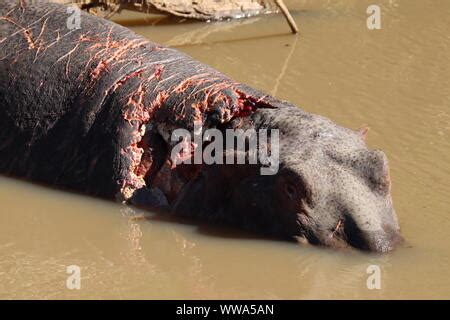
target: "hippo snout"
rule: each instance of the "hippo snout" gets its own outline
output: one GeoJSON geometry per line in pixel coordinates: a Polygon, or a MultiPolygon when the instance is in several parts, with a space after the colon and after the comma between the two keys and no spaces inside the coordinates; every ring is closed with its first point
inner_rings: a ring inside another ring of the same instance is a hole
{"type": "Polygon", "coordinates": [[[346,225],[344,225],[344,237],[348,245],[355,248],[368,251],[384,253],[394,250],[403,240],[402,236],[400,234],[398,227],[390,224],[383,224],[379,230],[363,230],[354,225],[352,221],[347,221],[346,225]]]}
{"type": "Polygon", "coordinates": [[[366,247],[371,251],[383,253],[391,251],[396,248],[398,244],[404,241],[398,230],[396,230],[390,227],[386,227],[386,228],[382,230],[369,233],[366,237],[366,247]]]}

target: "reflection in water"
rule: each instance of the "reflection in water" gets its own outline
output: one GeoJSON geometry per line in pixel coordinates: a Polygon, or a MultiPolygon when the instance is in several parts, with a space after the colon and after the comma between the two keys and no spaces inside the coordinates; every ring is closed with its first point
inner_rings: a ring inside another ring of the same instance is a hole
{"type": "Polygon", "coordinates": [[[141,242],[143,234],[139,225],[139,224],[134,221],[134,217],[136,216],[135,211],[131,208],[125,207],[120,210],[123,217],[126,219],[127,223],[125,227],[124,237],[129,243],[129,248],[124,252],[125,260],[130,262],[132,264],[138,265],[148,263],[143,252],[141,242]]]}
{"type": "Polygon", "coordinates": [[[136,32],[151,39],[152,41],[162,43],[171,47],[182,47],[194,45],[218,43],[238,42],[256,39],[264,40],[285,35],[292,35],[286,28],[286,23],[281,24],[278,16],[252,17],[254,18],[226,21],[219,21],[207,23],[189,20],[183,21],[149,19],[145,20],[132,20],[124,18],[130,16],[129,13],[122,17],[118,16],[114,21],[130,28],[136,32]],[[285,27],[274,31],[273,28],[255,29],[254,25],[266,25],[268,21],[273,25],[279,25],[285,27]],[[161,24],[164,24],[164,29],[155,30],[162,27],[161,24]],[[154,29],[148,28],[153,25],[154,29]]]}
{"type": "Polygon", "coordinates": [[[302,299],[323,298],[449,298],[450,222],[448,218],[450,207],[450,89],[448,85],[450,41],[449,2],[417,1],[379,1],[382,11],[382,31],[368,31],[365,23],[367,6],[373,3],[365,0],[332,1],[322,0],[287,1],[302,30],[298,39],[289,35],[283,17],[277,15],[231,24],[160,24],[131,27],[156,42],[180,46],[183,51],[240,81],[295,103],[308,111],[324,115],[345,126],[355,129],[366,123],[371,127],[368,145],[385,150],[390,160],[394,202],[406,244],[391,254],[381,256],[352,251],[339,252],[258,238],[252,235],[193,224],[153,215],[146,219],[148,212],[87,197],[64,193],[5,178],[0,179],[0,298],[275,298],[302,299]],[[66,289],[66,266],[73,264],[81,267],[81,290],[66,289]],[[381,270],[381,290],[368,290],[366,285],[368,265],[378,265],[381,270]]]}
{"type": "Polygon", "coordinates": [[[173,231],[172,233],[180,255],[186,261],[186,265],[185,265],[188,295],[197,298],[206,297],[206,296],[210,297],[214,296],[216,290],[214,288],[214,279],[211,278],[204,275],[202,262],[200,258],[196,256],[192,249],[195,247],[195,243],[188,240],[180,233],[173,231]]]}
{"type": "MultiPolygon", "coordinates": [[[[299,37],[300,36],[296,35],[291,38],[293,38],[291,46],[289,53],[285,59],[281,70],[279,74],[276,78],[274,87],[272,91],[271,90],[271,95],[276,96],[277,96],[278,89],[282,80],[286,73],[289,66],[289,63],[295,51],[296,47],[299,37]]],[[[285,45],[288,46],[290,45],[285,45]]]]}
{"type": "Polygon", "coordinates": [[[214,37],[214,33],[233,32],[239,32],[238,30],[244,26],[255,23],[262,18],[253,18],[251,19],[237,20],[233,21],[210,24],[202,24],[197,25],[195,29],[192,29],[186,32],[179,33],[171,39],[165,42],[165,45],[173,47],[177,47],[196,44],[200,44],[210,38],[214,37]]]}

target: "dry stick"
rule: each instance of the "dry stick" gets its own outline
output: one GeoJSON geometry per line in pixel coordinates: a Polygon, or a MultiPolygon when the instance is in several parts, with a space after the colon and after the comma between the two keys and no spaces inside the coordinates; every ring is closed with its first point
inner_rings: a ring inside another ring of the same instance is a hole
{"type": "Polygon", "coordinates": [[[294,20],[283,1],[284,0],[275,0],[275,2],[282,12],[286,19],[293,33],[295,34],[299,32],[299,30],[294,20]]]}

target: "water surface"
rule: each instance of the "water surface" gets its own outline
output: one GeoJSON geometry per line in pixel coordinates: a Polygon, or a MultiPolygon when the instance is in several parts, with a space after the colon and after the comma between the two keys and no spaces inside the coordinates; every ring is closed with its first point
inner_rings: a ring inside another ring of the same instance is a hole
{"type": "Polygon", "coordinates": [[[300,37],[291,36],[282,16],[276,15],[229,23],[175,23],[163,19],[126,13],[114,19],[154,41],[175,47],[240,81],[294,103],[309,112],[325,115],[341,125],[355,129],[367,124],[370,128],[368,143],[371,147],[384,149],[390,160],[394,203],[406,242],[404,246],[389,255],[375,255],[358,252],[340,252],[257,238],[237,232],[157,219],[137,220],[131,217],[144,213],[112,203],[53,190],[6,178],[0,179],[0,298],[280,298],[293,299],[316,298],[450,298],[450,85],[450,1],[413,0],[379,1],[382,14],[382,29],[370,31],[366,26],[366,9],[370,1],[353,0],[345,1],[286,1],[301,29],[300,37]],[[81,290],[66,289],[66,265],[79,264],[82,274],[81,290]],[[381,269],[381,290],[367,290],[368,265],[378,265],[381,269]]]}

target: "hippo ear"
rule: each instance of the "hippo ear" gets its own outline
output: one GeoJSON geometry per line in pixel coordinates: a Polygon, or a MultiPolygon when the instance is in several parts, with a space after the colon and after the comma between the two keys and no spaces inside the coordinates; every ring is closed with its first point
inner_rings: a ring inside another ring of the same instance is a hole
{"type": "Polygon", "coordinates": [[[367,126],[363,126],[363,127],[357,130],[357,131],[361,136],[365,141],[366,139],[369,131],[369,127],[367,126]]]}

